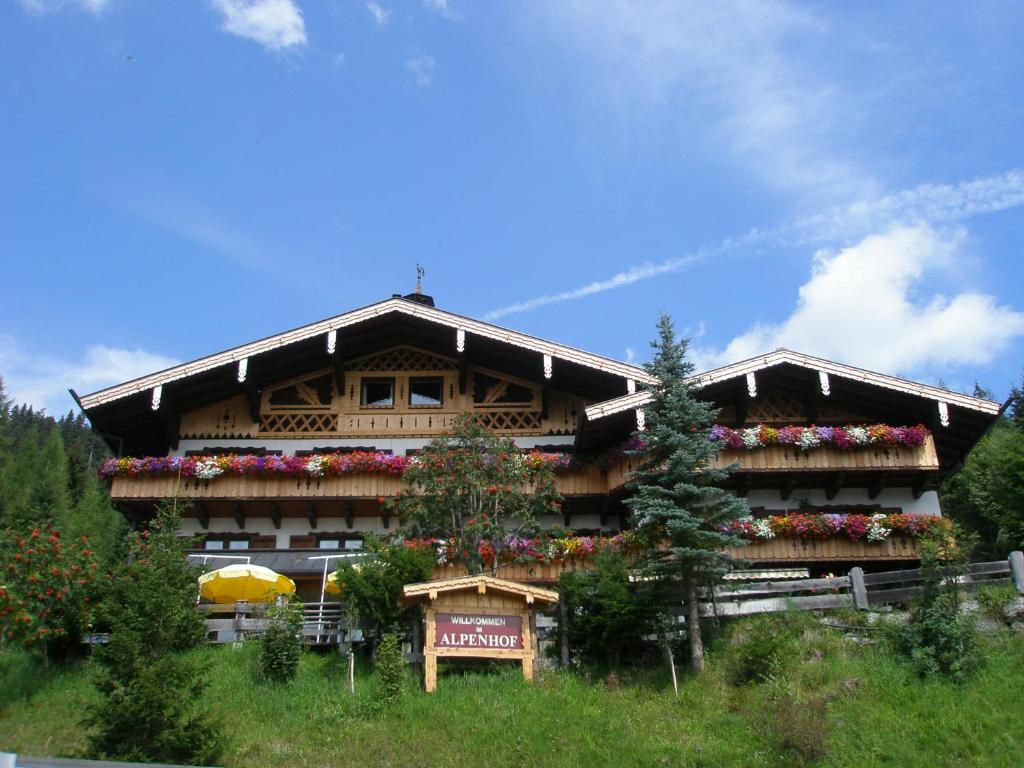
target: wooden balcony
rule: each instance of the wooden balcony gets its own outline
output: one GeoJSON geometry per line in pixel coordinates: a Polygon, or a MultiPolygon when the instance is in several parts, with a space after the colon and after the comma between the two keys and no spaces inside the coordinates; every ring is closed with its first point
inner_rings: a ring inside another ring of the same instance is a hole
{"type": "MultiPolygon", "coordinates": [[[[815,541],[780,538],[759,542],[727,550],[732,557],[760,564],[777,563],[800,563],[804,564],[901,561],[917,561],[920,556],[920,545],[918,540],[900,536],[891,536],[884,542],[876,543],[863,541],[855,542],[838,538],[815,541]]],[[[527,565],[509,564],[499,566],[496,577],[521,582],[556,583],[562,574],[592,567],[593,561],[571,560],[527,565]]],[[[452,578],[467,574],[462,566],[436,566],[432,576],[435,580],[452,578]]]]}
{"type": "MultiPolygon", "coordinates": [[[[843,450],[831,447],[821,447],[806,451],[799,451],[789,446],[775,445],[750,450],[722,451],[714,465],[720,467],[737,464],[737,473],[747,474],[818,473],[907,473],[936,472],[940,468],[933,437],[928,434],[924,444],[916,448],[866,448],[843,450]]],[[[627,459],[611,467],[607,472],[609,490],[620,488],[628,482],[636,464],[635,460],[627,459]]]]}
{"type": "MultiPolygon", "coordinates": [[[[243,501],[300,498],[307,499],[328,498],[371,499],[391,497],[399,493],[405,486],[401,476],[379,473],[365,472],[332,477],[311,478],[243,476],[223,476],[210,480],[180,479],[173,476],[143,477],[114,477],[111,486],[111,498],[116,501],[146,501],[177,497],[181,498],[243,501]]],[[[555,480],[558,491],[565,496],[605,495],[608,489],[607,478],[604,471],[594,467],[584,467],[557,474],[555,480]]]]}
{"type": "Polygon", "coordinates": [[[850,562],[873,561],[916,560],[920,558],[920,541],[912,538],[892,535],[883,542],[851,541],[839,538],[811,541],[780,537],[764,541],[753,542],[743,547],[731,548],[727,551],[731,556],[761,563],[814,562],[850,562]]]}

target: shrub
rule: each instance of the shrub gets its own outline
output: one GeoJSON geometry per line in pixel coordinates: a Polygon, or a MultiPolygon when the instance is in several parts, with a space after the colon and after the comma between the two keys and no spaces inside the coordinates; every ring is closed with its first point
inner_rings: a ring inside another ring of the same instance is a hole
{"type": "Polygon", "coordinates": [[[298,669],[302,648],[299,633],[302,626],[302,613],[299,607],[284,600],[267,611],[268,627],[259,639],[258,669],[261,677],[273,683],[286,683],[294,678],[298,669]]]}
{"type": "Polygon", "coordinates": [[[1019,593],[1014,585],[1002,585],[980,589],[975,596],[983,614],[993,621],[1002,624],[1009,624],[1005,611],[1006,606],[1019,597],[1019,593]]]}
{"type": "Polygon", "coordinates": [[[794,631],[788,623],[776,616],[764,615],[734,624],[730,633],[728,646],[724,655],[723,664],[727,680],[734,685],[742,685],[754,682],[760,683],[768,681],[776,675],[793,643],[794,631]]]}
{"type": "Polygon", "coordinates": [[[398,604],[405,584],[422,582],[431,578],[434,562],[434,553],[430,547],[414,547],[397,544],[384,546],[373,540],[367,540],[372,551],[371,555],[355,564],[342,562],[337,571],[337,584],[341,591],[342,599],[350,611],[366,622],[368,629],[378,636],[395,629],[411,618],[418,607],[403,607],[398,604]]]}
{"type": "Polygon", "coordinates": [[[28,699],[40,685],[41,670],[37,659],[27,650],[15,647],[10,647],[0,651],[0,713],[7,706],[15,702],[28,699]]]}
{"type": "Polygon", "coordinates": [[[95,685],[103,697],[83,720],[89,728],[89,755],[102,759],[173,763],[211,763],[220,752],[220,731],[208,719],[200,698],[204,687],[204,670],[183,653],[198,646],[205,638],[205,621],[194,608],[197,573],[186,560],[186,542],[178,538],[178,517],[172,509],[161,508],[148,530],[129,535],[130,559],[115,572],[98,614],[110,632],[109,643],[94,652],[98,667],[95,685]]]}
{"type": "Polygon", "coordinates": [[[951,535],[940,535],[923,539],[921,550],[921,568],[923,579],[923,592],[920,602],[913,608],[909,622],[894,633],[898,650],[909,659],[920,676],[941,675],[959,683],[964,682],[978,662],[977,633],[974,617],[962,611],[960,586],[957,579],[966,572],[968,554],[972,545],[961,536],[959,542],[951,535]]]}
{"type": "Polygon", "coordinates": [[[376,666],[380,700],[388,704],[393,703],[401,698],[406,674],[404,661],[397,636],[393,634],[387,634],[382,639],[377,651],[376,666]]]}
{"type": "Polygon", "coordinates": [[[96,575],[98,567],[96,559],[85,538],[70,541],[51,525],[41,525],[22,535],[13,530],[0,530],[0,647],[11,640],[42,653],[44,661],[57,644],[63,642],[72,647],[76,646],[92,619],[92,608],[98,593],[96,575]]]}
{"type": "Polygon", "coordinates": [[[651,648],[645,638],[658,635],[658,622],[661,588],[651,581],[638,585],[630,582],[628,563],[620,553],[608,552],[600,555],[595,561],[593,569],[576,571],[563,575],[559,585],[560,594],[568,605],[568,626],[570,649],[584,662],[617,669],[624,658],[635,658],[651,648]]]}

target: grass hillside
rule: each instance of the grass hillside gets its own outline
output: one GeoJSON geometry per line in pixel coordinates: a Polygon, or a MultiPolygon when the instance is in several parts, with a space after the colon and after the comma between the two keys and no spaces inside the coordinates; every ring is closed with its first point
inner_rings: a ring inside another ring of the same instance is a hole
{"type": "MultiPolygon", "coordinates": [[[[533,686],[524,683],[512,667],[490,673],[444,675],[434,696],[422,693],[411,680],[404,698],[388,710],[380,707],[369,672],[359,674],[355,698],[346,691],[345,667],[336,656],[304,654],[297,680],[285,686],[269,686],[254,679],[255,649],[207,648],[198,652],[209,668],[209,698],[226,731],[228,748],[222,763],[231,766],[463,766],[468,765],[623,766],[922,766],[1020,766],[1024,734],[1024,709],[1018,704],[1024,684],[1024,638],[1002,636],[988,640],[985,665],[962,687],[938,680],[919,681],[900,660],[878,647],[862,647],[808,622],[787,629],[789,640],[761,652],[742,624],[712,650],[708,674],[699,680],[683,678],[678,702],[665,678],[646,675],[597,676],[578,673],[547,673],[533,686]]],[[[74,756],[83,750],[85,735],[78,721],[94,699],[87,662],[25,683],[26,671],[8,660],[0,693],[0,748],[27,755],[74,756]]]]}

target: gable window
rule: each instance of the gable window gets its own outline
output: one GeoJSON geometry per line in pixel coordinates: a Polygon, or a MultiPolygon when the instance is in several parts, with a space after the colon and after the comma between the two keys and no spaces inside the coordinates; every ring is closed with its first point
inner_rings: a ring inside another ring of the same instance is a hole
{"type": "Polygon", "coordinates": [[[440,377],[411,377],[409,381],[409,405],[415,407],[440,407],[443,402],[443,394],[444,380],[440,377]]]}
{"type": "Polygon", "coordinates": [[[363,378],[361,384],[361,398],[360,402],[363,407],[375,407],[380,408],[393,407],[395,403],[394,393],[395,389],[394,378],[363,378]]]}

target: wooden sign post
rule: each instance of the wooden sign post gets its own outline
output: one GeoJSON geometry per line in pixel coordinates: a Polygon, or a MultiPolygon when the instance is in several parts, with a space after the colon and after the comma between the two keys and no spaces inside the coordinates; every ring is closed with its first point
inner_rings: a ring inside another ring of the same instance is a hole
{"type": "Polygon", "coordinates": [[[483,658],[504,659],[521,663],[525,680],[532,680],[537,651],[534,612],[537,602],[552,604],[559,600],[557,592],[489,576],[478,575],[407,585],[403,591],[403,603],[421,602],[425,605],[426,628],[424,650],[425,691],[432,692],[436,689],[438,658],[483,658]]]}

